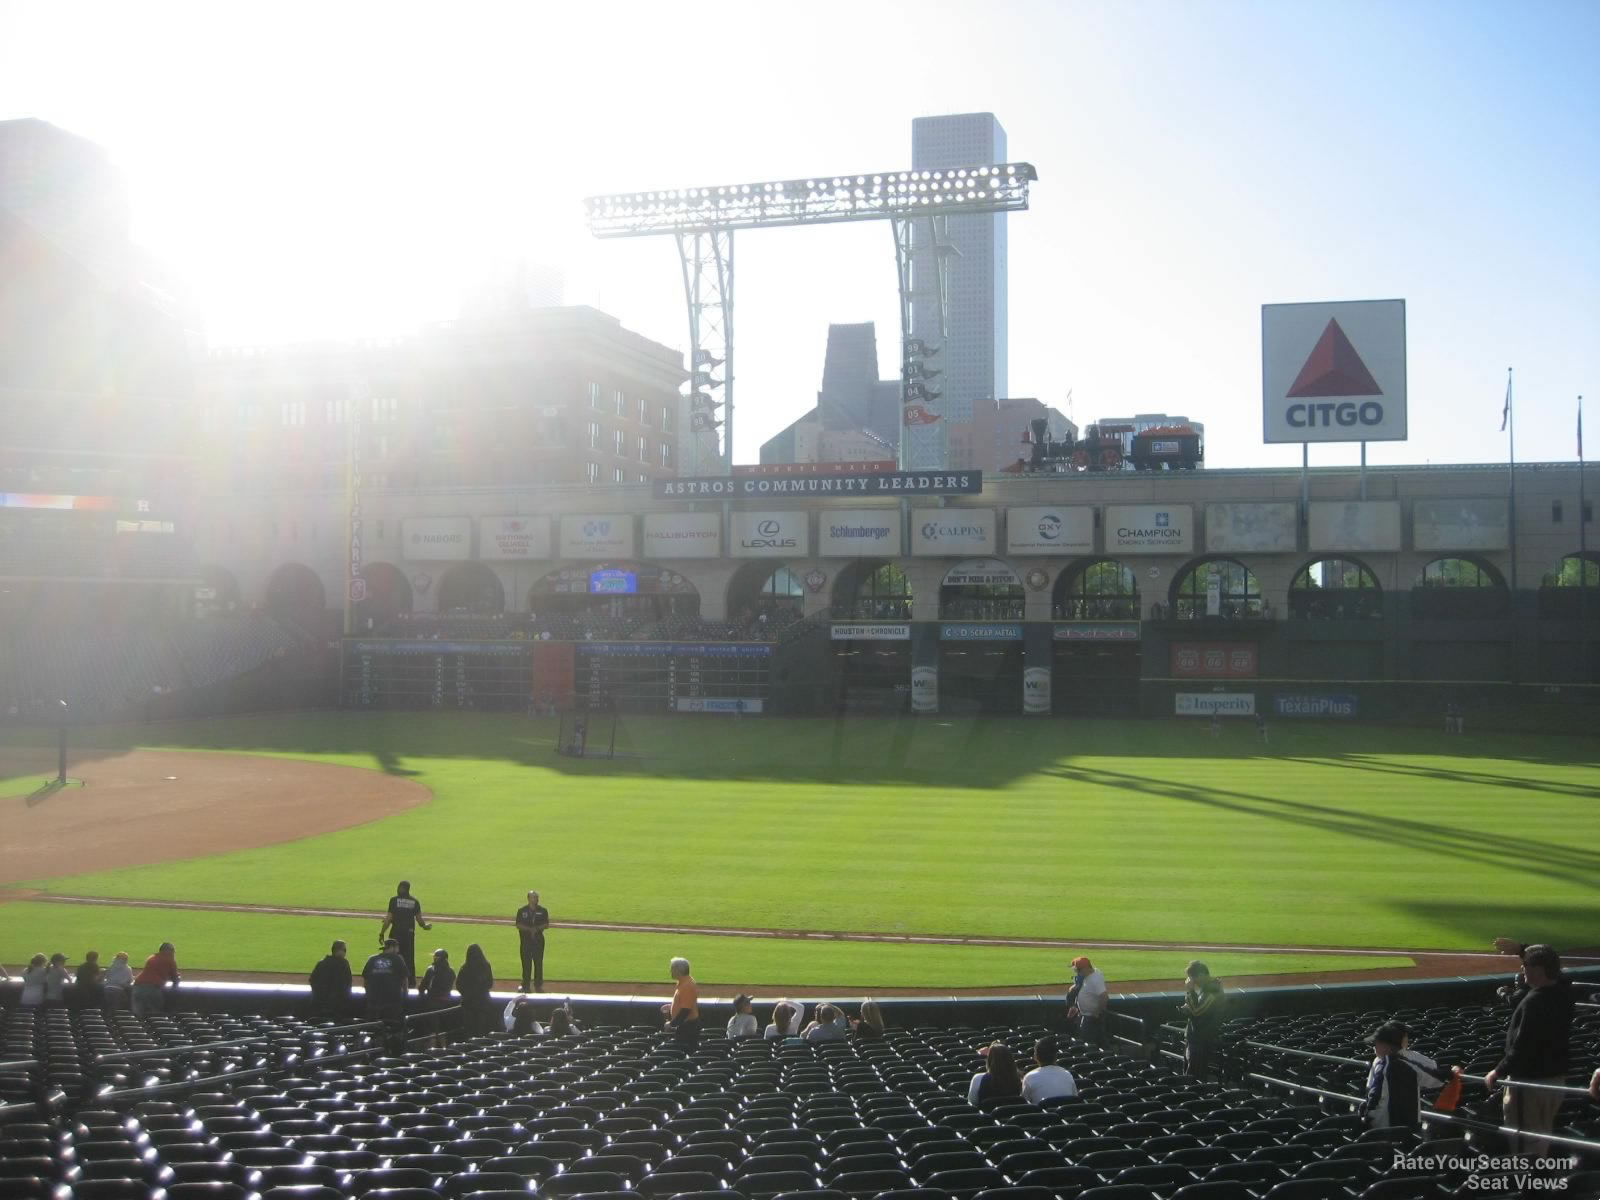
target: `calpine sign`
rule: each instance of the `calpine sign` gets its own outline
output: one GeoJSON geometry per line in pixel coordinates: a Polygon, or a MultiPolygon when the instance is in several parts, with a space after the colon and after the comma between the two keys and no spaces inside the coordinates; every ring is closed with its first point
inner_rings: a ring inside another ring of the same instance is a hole
{"type": "Polygon", "coordinates": [[[807,495],[853,497],[916,495],[978,494],[983,490],[983,475],[981,469],[943,472],[889,472],[845,474],[818,471],[805,474],[774,477],[759,476],[697,477],[656,480],[655,491],[656,499],[761,498],[774,496],[807,495]]]}

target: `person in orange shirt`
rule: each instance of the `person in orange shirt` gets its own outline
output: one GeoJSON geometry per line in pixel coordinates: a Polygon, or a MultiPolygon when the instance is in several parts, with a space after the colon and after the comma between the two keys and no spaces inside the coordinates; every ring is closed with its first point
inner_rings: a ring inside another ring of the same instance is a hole
{"type": "Polygon", "coordinates": [[[699,1029],[698,991],[696,981],[692,978],[689,960],[678,957],[671,960],[669,969],[675,982],[675,988],[671,1002],[662,1006],[662,1013],[667,1019],[666,1026],[679,1040],[692,1043],[697,1040],[699,1029]]]}
{"type": "Polygon", "coordinates": [[[132,1008],[135,1015],[145,1016],[161,1012],[165,1009],[164,988],[169,984],[175,989],[180,981],[173,943],[163,942],[156,953],[149,957],[143,969],[133,981],[132,1008]]]}

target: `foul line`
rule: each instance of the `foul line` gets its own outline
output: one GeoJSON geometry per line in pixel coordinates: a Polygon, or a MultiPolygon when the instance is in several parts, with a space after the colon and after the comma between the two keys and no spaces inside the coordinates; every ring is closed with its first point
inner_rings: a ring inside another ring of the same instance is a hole
{"type": "MultiPolygon", "coordinates": [[[[1326,956],[1508,959],[1497,952],[1430,949],[1179,942],[881,933],[844,931],[810,931],[591,921],[565,921],[554,927],[588,931],[752,938],[778,940],[859,942],[881,944],[939,945],[1046,949],[1173,950],[1224,953],[1261,953],[1326,956]]],[[[381,920],[383,914],[367,910],[105,897],[42,893],[28,899],[52,903],[115,907],[137,907],[176,910],[381,920]]],[[[461,915],[434,915],[432,921],[449,924],[513,925],[504,917],[461,915]]],[[[1567,961],[1600,962],[1600,957],[1566,956],[1567,961]]]]}

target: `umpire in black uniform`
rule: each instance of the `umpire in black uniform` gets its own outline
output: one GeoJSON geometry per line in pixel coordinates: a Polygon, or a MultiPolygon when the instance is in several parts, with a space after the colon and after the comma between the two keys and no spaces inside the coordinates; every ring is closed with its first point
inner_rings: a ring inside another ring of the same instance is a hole
{"type": "Polygon", "coordinates": [[[403,880],[397,884],[397,894],[390,899],[382,924],[378,940],[381,947],[391,931],[407,967],[408,986],[414,988],[416,984],[415,930],[418,926],[427,932],[433,927],[424,920],[420,902],[411,894],[409,881],[403,880]]]}
{"type": "Polygon", "coordinates": [[[531,890],[527,894],[527,904],[517,910],[514,920],[519,933],[522,971],[521,992],[529,992],[531,978],[533,991],[543,991],[543,963],[545,944],[545,931],[549,925],[549,915],[547,909],[539,903],[539,893],[531,890]]]}

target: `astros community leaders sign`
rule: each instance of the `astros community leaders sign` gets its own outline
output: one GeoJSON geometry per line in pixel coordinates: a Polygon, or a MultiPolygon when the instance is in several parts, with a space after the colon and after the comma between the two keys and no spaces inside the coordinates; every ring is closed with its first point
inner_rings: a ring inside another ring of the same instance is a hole
{"type": "Polygon", "coordinates": [[[982,492],[983,478],[981,469],[945,472],[897,472],[844,475],[817,473],[771,477],[761,476],[699,477],[656,480],[655,492],[656,499],[757,498],[788,495],[824,495],[853,497],[903,495],[977,494],[982,492]]]}

